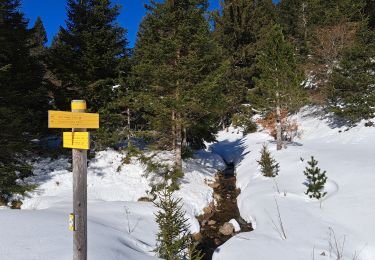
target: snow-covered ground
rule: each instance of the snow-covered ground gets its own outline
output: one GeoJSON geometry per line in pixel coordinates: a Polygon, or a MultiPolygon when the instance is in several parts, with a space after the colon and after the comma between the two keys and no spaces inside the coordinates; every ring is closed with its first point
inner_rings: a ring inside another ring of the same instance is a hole
{"type": "MultiPolygon", "coordinates": [[[[98,152],[96,156],[90,163],[88,169],[88,258],[94,260],[110,259],[151,259],[155,258],[153,251],[158,227],[154,220],[155,207],[150,202],[138,202],[139,198],[147,196],[150,180],[144,176],[145,168],[136,159],[129,164],[122,165],[123,154],[112,150],[98,152]]],[[[35,176],[28,179],[28,183],[35,183],[39,185],[38,189],[27,198],[23,200],[22,210],[12,210],[6,209],[0,210],[0,259],[23,260],[31,260],[72,259],[72,234],[68,229],[68,216],[72,209],[72,175],[69,162],[65,157],[56,160],[46,159],[38,160],[34,165],[34,172],[35,176]]],[[[195,157],[184,162],[185,177],[182,181],[181,189],[175,195],[183,198],[186,215],[190,219],[191,231],[195,232],[199,231],[199,225],[194,216],[202,213],[202,209],[212,200],[212,189],[204,183],[205,179],[212,179],[217,170],[225,167],[221,157],[201,150],[195,157]]],[[[162,160],[170,160],[171,154],[164,152],[157,156],[162,160]]]]}
{"type": "Polygon", "coordinates": [[[347,132],[345,127],[339,128],[333,126],[329,119],[322,115],[320,111],[309,108],[295,116],[304,132],[301,138],[284,150],[276,151],[276,146],[271,137],[265,132],[259,132],[243,136],[235,129],[219,134],[219,143],[211,145],[211,149],[220,153],[228,160],[237,162],[237,185],[242,190],[237,202],[243,218],[254,223],[254,232],[238,234],[216,250],[214,260],[235,259],[252,259],[267,260],[284,259],[289,260],[326,259],[371,260],[375,259],[375,188],[375,160],[375,128],[365,127],[363,123],[347,132]],[[309,198],[303,193],[306,191],[304,170],[311,155],[319,161],[318,167],[327,171],[326,175],[328,179],[326,187],[327,195],[321,202],[309,198]],[[260,150],[263,144],[267,144],[274,156],[280,164],[280,174],[275,179],[263,177],[260,173],[257,161],[260,157],[260,150]],[[277,201],[285,232],[286,240],[279,233],[280,227],[275,199],[277,201]],[[335,237],[338,245],[341,258],[337,257],[335,237]]]}
{"type": "MultiPolygon", "coordinates": [[[[264,131],[243,136],[238,129],[220,132],[217,143],[210,145],[207,151],[199,151],[194,158],[184,162],[185,175],[181,188],[175,195],[183,198],[185,209],[190,220],[192,233],[198,231],[199,225],[193,216],[202,213],[202,209],[212,200],[212,189],[205,184],[205,179],[212,179],[216,171],[224,167],[222,157],[228,162],[236,162],[237,184],[241,191],[238,201],[240,212],[244,219],[252,222],[255,230],[251,232],[238,234],[216,250],[214,260],[248,259],[261,260],[337,260],[335,240],[342,255],[341,260],[375,260],[375,190],[374,157],[375,129],[361,124],[347,132],[345,127],[337,127],[318,109],[308,108],[295,116],[303,132],[302,137],[281,151],[276,151],[272,138],[264,131]],[[320,168],[327,171],[328,182],[326,186],[327,196],[320,202],[306,196],[304,169],[312,155],[318,160],[320,168]],[[262,144],[267,144],[280,166],[279,176],[275,178],[265,178],[259,173],[258,161],[262,144]],[[279,234],[280,226],[275,200],[278,204],[286,239],[279,234]]],[[[136,201],[148,194],[150,179],[143,177],[144,167],[136,160],[119,168],[124,155],[112,150],[106,150],[98,153],[88,166],[88,239],[89,259],[154,259],[155,236],[158,228],[154,220],[155,207],[150,203],[136,201]]],[[[72,197],[72,173],[67,159],[61,158],[56,160],[40,159],[34,166],[36,176],[27,181],[39,184],[38,189],[25,199],[21,210],[0,209],[0,259],[29,260],[71,259],[72,245],[72,234],[68,229],[68,215],[71,211],[72,197]]],[[[171,154],[161,153],[159,157],[163,160],[169,161],[171,154]]]]}

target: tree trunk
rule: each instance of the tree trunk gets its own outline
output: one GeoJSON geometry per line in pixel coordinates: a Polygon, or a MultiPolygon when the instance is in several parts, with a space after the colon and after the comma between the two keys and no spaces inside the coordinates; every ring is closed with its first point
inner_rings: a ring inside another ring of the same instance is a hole
{"type": "Polygon", "coordinates": [[[130,109],[128,106],[127,111],[127,137],[128,147],[132,146],[131,145],[130,136],[130,131],[131,115],[130,109]]]}
{"type": "Polygon", "coordinates": [[[175,159],[175,165],[177,170],[182,171],[182,132],[181,117],[180,113],[176,113],[176,125],[175,129],[176,135],[175,134],[176,138],[175,159]]]}
{"type": "Polygon", "coordinates": [[[282,135],[281,118],[281,114],[279,100],[279,92],[276,92],[276,134],[277,150],[281,150],[282,148],[282,135]]]}
{"type": "Polygon", "coordinates": [[[183,127],[183,132],[182,143],[182,147],[185,148],[187,147],[187,132],[186,127],[183,127]]]}
{"type": "MultiPolygon", "coordinates": [[[[181,112],[178,111],[174,111],[175,121],[174,127],[175,137],[174,141],[175,145],[175,164],[176,170],[183,172],[182,171],[182,121],[181,112]]],[[[175,97],[177,104],[179,104],[180,100],[180,83],[178,79],[177,78],[176,85],[175,97]]],[[[179,48],[176,52],[176,58],[175,65],[177,68],[181,53],[181,52],[179,48]]]]}
{"type": "Polygon", "coordinates": [[[171,114],[172,124],[172,149],[174,153],[176,149],[176,118],[175,114],[176,114],[175,110],[172,110],[172,116],[171,114]]]}
{"type": "Polygon", "coordinates": [[[227,115],[223,115],[225,116],[222,116],[221,120],[221,124],[222,128],[223,131],[228,129],[228,122],[227,115]]]}
{"type": "Polygon", "coordinates": [[[304,41],[306,41],[307,37],[307,14],[306,16],[307,9],[306,11],[307,7],[307,3],[303,2],[305,3],[302,3],[302,18],[304,33],[304,41]]]}

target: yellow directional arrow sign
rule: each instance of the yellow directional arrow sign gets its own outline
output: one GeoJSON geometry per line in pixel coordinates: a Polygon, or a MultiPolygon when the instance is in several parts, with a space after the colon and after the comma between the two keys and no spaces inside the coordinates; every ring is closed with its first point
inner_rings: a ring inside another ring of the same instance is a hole
{"type": "Polygon", "coordinates": [[[66,148],[81,149],[86,150],[90,149],[90,142],[89,133],[87,132],[64,132],[63,135],[63,147],[66,148]]]}
{"type": "Polygon", "coordinates": [[[81,113],[73,112],[53,111],[48,111],[48,127],[51,128],[88,128],[95,129],[99,128],[99,114],[93,113],[81,113]]]}

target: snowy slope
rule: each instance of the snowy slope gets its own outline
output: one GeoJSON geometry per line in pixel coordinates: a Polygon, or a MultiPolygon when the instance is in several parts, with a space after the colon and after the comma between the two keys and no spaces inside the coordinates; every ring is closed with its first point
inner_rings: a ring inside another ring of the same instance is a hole
{"type": "MultiPolygon", "coordinates": [[[[212,199],[212,189],[205,184],[205,179],[212,179],[216,171],[225,167],[221,156],[228,162],[236,162],[237,184],[241,191],[238,202],[242,217],[253,223],[255,231],[237,235],[216,250],[214,260],[243,259],[266,260],[283,259],[287,260],[336,259],[334,249],[330,249],[330,243],[334,245],[334,235],[345,256],[340,259],[375,260],[375,224],[374,155],[375,129],[360,125],[348,131],[344,128],[334,127],[333,123],[319,110],[308,108],[296,116],[303,131],[302,137],[283,151],[275,151],[275,145],[271,137],[263,131],[243,136],[237,128],[218,134],[218,142],[210,145],[208,151],[199,151],[193,159],[186,160],[183,165],[185,173],[181,188],[175,195],[183,198],[186,214],[190,221],[192,233],[200,229],[195,217],[212,199]],[[303,171],[312,154],[319,162],[319,167],[327,171],[328,182],[326,186],[328,194],[321,203],[306,197],[303,171]],[[280,175],[273,180],[260,175],[257,161],[260,156],[259,151],[266,142],[281,167],[280,175]],[[279,206],[286,237],[282,239],[277,230],[279,226],[275,198],[279,206]],[[357,252],[358,257],[352,257],[357,252]]],[[[89,259],[154,259],[155,236],[158,228],[154,220],[155,207],[150,203],[136,201],[150,189],[148,178],[143,177],[144,167],[136,160],[119,168],[124,155],[112,150],[106,150],[98,153],[88,166],[88,237],[89,259]]],[[[24,260],[29,259],[71,259],[72,235],[67,229],[68,215],[71,211],[72,197],[72,176],[68,159],[61,158],[56,160],[42,159],[35,163],[34,170],[36,176],[29,179],[29,183],[37,183],[40,187],[23,201],[23,210],[0,209],[0,259],[24,260]]],[[[163,152],[157,157],[166,162],[171,160],[171,154],[163,152]]]]}
{"type": "Polygon", "coordinates": [[[375,189],[374,158],[375,128],[364,127],[363,123],[349,131],[344,128],[333,127],[331,121],[322,115],[319,109],[306,108],[296,117],[303,130],[302,138],[297,140],[285,150],[276,151],[276,146],[271,137],[265,132],[259,132],[243,136],[234,129],[219,134],[220,143],[211,145],[211,149],[223,155],[228,160],[237,162],[237,184],[241,191],[238,202],[242,218],[253,222],[255,228],[254,232],[238,234],[216,250],[214,260],[231,259],[248,259],[271,260],[280,259],[295,260],[318,259],[336,259],[334,234],[344,256],[340,259],[354,259],[371,260],[375,259],[375,189]],[[312,155],[319,161],[318,167],[327,172],[328,181],[326,187],[327,195],[320,206],[320,202],[309,198],[304,193],[306,189],[303,171],[312,155]],[[260,174],[257,162],[260,156],[260,149],[265,142],[280,164],[280,175],[274,179],[265,178],[260,174]],[[282,239],[278,232],[279,226],[276,199],[279,206],[282,220],[287,239],[282,239]],[[330,249],[330,241],[335,249],[330,249]]]}
{"type": "MultiPolygon", "coordinates": [[[[88,210],[89,214],[88,219],[88,258],[96,260],[109,259],[153,259],[151,251],[154,245],[154,235],[157,231],[157,227],[153,220],[153,207],[149,202],[142,205],[134,205],[134,203],[116,202],[89,203],[88,210]],[[125,205],[131,213],[129,220],[132,233],[129,233],[127,227],[127,220],[124,213],[125,205]],[[147,229],[143,228],[147,225],[147,229]]],[[[0,258],[12,260],[40,260],[49,259],[64,260],[72,259],[72,234],[67,228],[67,214],[70,212],[68,204],[64,207],[61,203],[58,208],[50,208],[42,210],[0,210],[0,218],[1,228],[0,241],[0,258]]]]}
{"type": "MultiPolygon", "coordinates": [[[[155,246],[155,238],[158,228],[154,220],[155,207],[150,203],[136,201],[141,197],[147,195],[146,191],[150,190],[149,184],[150,180],[143,177],[144,167],[136,160],[119,168],[124,154],[111,150],[98,152],[96,156],[90,163],[88,169],[88,258],[94,260],[111,259],[152,259],[156,257],[152,251],[155,246]]],[[[68,229],[68,216],[72,209],[72,175],[67,158],[61,158],[56,160],[42,159],[33,164],[35,176],[28,179],[28,183],[35,183],[39,185],[38,189],[23,200],[22,210],[12,210],[4,209],[0,210],[0,259],[25,260],[33,259],[44,260],[56,259],[63,260],[72,258],[72,234],[68,229]]],[[[219,156],[202,151],[196,154],[195,159],[190,159],[184,162],[185,177],[182,181],[181,189],[175,195],[183,198],[186,214],[190,221],[192,233],[199,231],[199,225],[194,216],[201,213],[203,208],[212,200],[212,189],[204,183],[205,179],[212,179],[217,170],[223,167],[224,163],[219,156]]],[[[160,153],[160,159],[167,160],[171,158],[171,154],[165,153],[160,153]]]]}

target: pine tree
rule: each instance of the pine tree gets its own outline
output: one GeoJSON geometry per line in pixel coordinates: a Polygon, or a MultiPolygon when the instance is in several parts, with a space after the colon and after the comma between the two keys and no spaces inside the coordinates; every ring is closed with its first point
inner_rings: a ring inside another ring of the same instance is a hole
{"type": "Polygon", "coordinates": [[[142,102],[147,119],[150,123],[150,128],[157,134],[153,137],[157,139],[160,147],[174,150],[175,156],[175,166],[178,171],[182,171],[182,148],[190,143],[199,146],[204,145],[203,140],[210,140],[214,139],[216,116],[212,108],[219,105],[214,98],[221,98],[219,83],[222,75],[215,73],[220,66],[219,49],[212,37],[209,23],[205,18],[207,11],[208,4],[207,0],[168,0],[161,3],[153,1],[147,7],[148,12],[140,27],[134,53],[135,64],[132,71],[132,80],[138,87],[138,97],[142,102]]]}
{"type": "Polygon", "coordinates": [[[0,115],[0,124],[2,128],[0,132],[1,151],[0,152],[0,199],[7,199],[13,193],[23,193],[26,188],[17,180],[25,177],[31,174],[30,168],[25,162],[23,156],[30,146],[30,140],[42,131],[45,120],[45,113],[48,104],[45,91],[42,85],[42,78],[44,73],[43,68],[35,58],[30,55],[31,49],[30,44],[31,32],[27,28],[28,24],[24,16],[20,11],[20,0],[6,0],[0,2],[0,115]]]}
{"type": "Polygon", "coordinates": [[[274,23],[275,17],[275,9],[271,0],[226,0],[222,2],[222,15],[216,14],[215,19],[215,36],[220,44],[225,50],[231,63],[232,76],[236,80],[244,83],[247,88],[252,88],[252,78],[255,72],[254,69],[256,50],[256,44],[262,33],[262,28],[267,27],[274,23]]]}
{"type": "Polygon", "coordinates": [[[278,175],[279,171],[279,163],[272,157],[270,151],[269,153],[268,149],[266,145],[263,145],[261,152],[261,157],[259,161],[257,161],[261,167],[261,171],[264,176],[269,177],[275,177],[278,175]]]}
{"type": "Polygon", "coordinates": [[[190,245],[190,239],[189,226],[182,210],[182,206],[181,199],[176,199],[172,197],[172,191],[167,188],[165,188],[158,193],[158,201],[153,203],[160,209],[155,215],[157,224],[159,225],[159,232],[157,235],[157,246],[155,250],[160,258],[168,260],[173,260],[186,259],[190,245]]]}
{"type": "Polygon", "coordinates": [[[375,92],[373,87],[375,83],[375,75],[370,71],[375,71],[375,63],[373,60],[375,53],[373,44],[368,45],[358,44],[358,45],[346,51],[339,67],[335,68],[332,78],[332,84],[333,90],[330,97],[332,111],[336,113],[339,116],[347,119],[349,124],[352,125],[363,119],[372,119],[375,115],[375,92]]]}
{"type": "Polygon", "coordinates": [[[112,5],[110,0],[68,0],[67,5],[67,14],[66,29],[62,27],[54,39],[49,54],[49,66],[61,82],[63,90],[60,96],[56,95],[58,104],[67,106],[72,98],[79,98],[88,100],[89,106],[92,110],[97,111],[101,108],[105,107],[113,98],[112,86],[117,85],[119,78],[127,74],[128,64],[127,60],[129,53],[126,47],[127,43],[125,36],[127,31],[114,22],[119,13],[119,5],[112,5]]]}
{"type": "Polygon", "coordinates": [[[345,118],[351,126],[363,119],[369,119],[375,117],[375,92],[374,88],[375,80],[375,64],[374,60],[375,54],[375,30],[371,25],[366,16],[363,21],[356,23],[356,29],[353,37],[352,44],[343,49],[341,58],[333,70],[330,83],[330,90],[329,103],[331,110],[341,117],[345,118]]]}
{"type": "Polygon", "coordinates": [[[255,81],[256,87],[250,94],[249,98],[254,108],[259,109],[265,112],[275,111],[276,117],[276,123],[277,133],[276,138],[278,151],[282,148],[282,137],[281,110],[295,111],[304,103],[304,93],[301,85],[303,78],[303,73],[296,59],[293,46],[284,39],[283,33],[279,25],[275,25],[265,30],[264,35],[259,44],[256,66],[260,73],[255,81]]]}
{"type": "Polygon", "coordinates": [[[252,123],[247,119],[251,118],[252,112],[242,106],[242,104],[247,103],[246,94],[248,90],[254,88],[254,77],[258,75],[255,68],[256,44],[260,37],[262,28],[269,26],[275,21],[275,10],[274,5],[271,0],[250,0],[226,0],[222,2],[222,11],[217,11],[214,15],[214,34],[215,38],[222,48],[223,52],[222,57],[226,62],[225,70],[222,72],[225,80],[220,84],[223,88],[222,93],[226,94],[226,101],[229,105],[222,106],[221,116],[224,127],[230,125],[231,121],[236,121],[237,125],[244,125],[246,129],[252,123]],[[245,117],[236,116],[240,114],[245,117]]]}
{"type": "Polygon", "coordinates": [[[283,2],[285,2],[284,14],[286,18],[280,20],[288,38],[290,37],[290,33],[294,33],[290,29],[298,28],[302,21],[304,32],[303,38],[291,35],[292,40],[297,38],[296,46],[299,50],[303,50],[301,62],[309,80],[305,82],[309,93],[309,97],[312,102],[320,104],[326,104],[330,93],[330,86],[332,82],[332,72],[338,65],[342,61],[344,50],[352,45],[354,36],[358,26],[364,19],[365,0],[332,0],[328,1],[322,0],[283,0],[279,6],[283,6],[283,2]],[[304,12],[294,12],[296,10],[289,10],[287,4],[292,5],[302,5],[304,12]],[[292,12],[295,17],[301,19],[296,19],[292,18],[292,12]],[[303,40],[303,45],[299,43],[303,40]]]}
{"type": "Polygon", "coordinates": [[[277,7],[278,13],[278,20],[280,24],[283,28],[286,37],[290,38],[298,49],[301,55],[305,56],[309,53],[308,46],[308,41],[310,34],[310,29],[311,23],[310,19],[312,6],[313,4],[311,0],[281,0],[277,7]]]}
{"type": "Polygon", "coordinates": [[[105,106],[100,109],[101,116],[107,119],[102,122],[102,127],[96,131],[95,137],[96,141],[96,147],[99,149],[104,149],[108,147],[118,147],[118,144],[124,144],[131,150],[131,140],[132,136],[136,135],[136,129],[144,129],[148,125],[141,112],[137,110],[140,104],[139,104],[134,92],[129,86],[127,82],[121,80],[120,83],[113,88],[113,99],[105,106]],[[123,143],[125,139],[127,143],[123,143]]]}
{"type": "Polygon", "coordinates": [[[31,30],[31,37],[30,41],[31,51],[31,55],[36,57],[40,60],[44,58],[44,56],[46,53],[47,49],[46,44],[48,40],[47,38],[47,34],[42,21],[40,17],[37,17],[37,18],[32,29],[31,30]]]}
{"type": "Polygon", "coordinates": [[[341,22],[352,22],[360,20],[363,18],[363,9],[365,5],[365,0],[309,0],[308,3],[310,11],[310,22],[311,26],[316,27],[327,26],[331,26],[341,22]]]}
{"type": "Polygon", "coordinates": [[[312,198],[320,199],[326,195],[326,192],[323,192],[324,186],[327,180],[327,177],[325,176],[326,172],[327,171],[321,172],[321,168],[317,167],[318,161],[315,160],[313,156],[312,156],[310,161],[308,161],[309,166],[305,169],[304,173],[307,178],[308,182],[308,188],[305,194],[312,198]]]}

